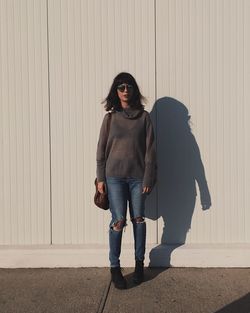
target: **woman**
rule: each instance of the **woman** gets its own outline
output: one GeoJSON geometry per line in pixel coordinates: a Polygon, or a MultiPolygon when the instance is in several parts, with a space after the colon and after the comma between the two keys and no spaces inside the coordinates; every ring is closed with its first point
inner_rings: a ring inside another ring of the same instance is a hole
{"type": "Polygon", "coordinates": [[[101,127],[97,150],[97,172],[98,190],[102,193],[107,190],[112,218],[110,223],[109,236],[109,245],[110,249],[109,254],[111,277],[116,288],[122,289],[126,289],[126,281],[121,272],[120,263],[121,242],[123,226],[126,226],[127,202],[129,202],[130,217],[133,224],[133,229],[135,245],[135,259],[136,263],[133,278],[134,283],[140,284],[143,280],[144,274],[143,270],[144,264],[146,229],[145,219],[144,215],[146,195],[150,193],[154,185],[156,176],[156,168],[154,134],[149,114],[144,108],[142,104],[143,97],[133,76],[128,73],[122,72],[115,77],[105,102],[105,109],[111,113],[106,114],[101,127]]]}

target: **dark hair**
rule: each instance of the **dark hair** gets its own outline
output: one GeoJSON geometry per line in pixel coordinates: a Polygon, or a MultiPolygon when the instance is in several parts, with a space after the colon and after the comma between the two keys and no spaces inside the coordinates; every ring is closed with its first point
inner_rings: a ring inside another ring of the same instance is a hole
{"type": "Polygon", "coordinates": [[[112,111],[121,109],[120,100],[117,93],[117,86],[123,83],[125,83],[129,84],[133,86],[133,91],[132,96],[130,102],[130,107],[132,107],[137,109],[141,109],[145,108],[141,101],[146,102],[146,98],[141,94],[139,88],[135,79],[130,73],[124,72],[120,72],[114,79],[112,84],[108,95],[104,101],[101,103],[105,103],[105,107],[106,111],[108,111],[112,110],[112,111]]]}

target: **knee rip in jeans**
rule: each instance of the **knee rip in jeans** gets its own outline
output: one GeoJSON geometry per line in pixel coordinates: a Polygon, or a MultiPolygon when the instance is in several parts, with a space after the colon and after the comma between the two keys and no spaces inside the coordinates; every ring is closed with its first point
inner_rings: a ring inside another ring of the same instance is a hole
{"type": "Polygon", "coordinates": [[[145,218],[141,216],[137,217],[131,219],[133,223],[134,222],[137,224],[141,224],[145,223],[145,218]]]}
{"type": "Polygon", "coordinates": [[[124,219],[122,219],[112,224],[111,227],[112,230],[120,232],[126,225],[126,220],[124,219]]]}

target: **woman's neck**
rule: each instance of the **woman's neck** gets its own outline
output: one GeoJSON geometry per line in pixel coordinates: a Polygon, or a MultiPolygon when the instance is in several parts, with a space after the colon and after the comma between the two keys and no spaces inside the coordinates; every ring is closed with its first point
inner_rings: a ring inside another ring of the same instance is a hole
{"type": "Polygon", "coordinates": [[[121,101],[121,108],[124,109],[128,109],[130,106],[128,102],[125,102],[121,101]]]}

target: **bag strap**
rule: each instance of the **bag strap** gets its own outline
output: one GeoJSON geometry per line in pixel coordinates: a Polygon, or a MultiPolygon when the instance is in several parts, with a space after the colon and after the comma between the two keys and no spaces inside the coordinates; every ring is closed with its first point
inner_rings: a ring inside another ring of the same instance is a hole
{"type": "MultiPolygon", "coordinates": [[[[111,112],[107,113],[109,114],[107,124],[107,135],[106,142],[106,146],[107,148],[107,144],[110,130],[111,121],[112,117],[112,113],[111,112]]],[[[105,159],[107,159],[107,149],[105,152],[105,159]]]]}
{"type": "Polygon", "coordinates": [[[108,115],[109,113],[109,117],[107,123],[107,130],[108,128],[107,137],[107,142],[108,140],[109,134],[111,121],[112,115],[113,114],[109,112],[108,115]]]}

